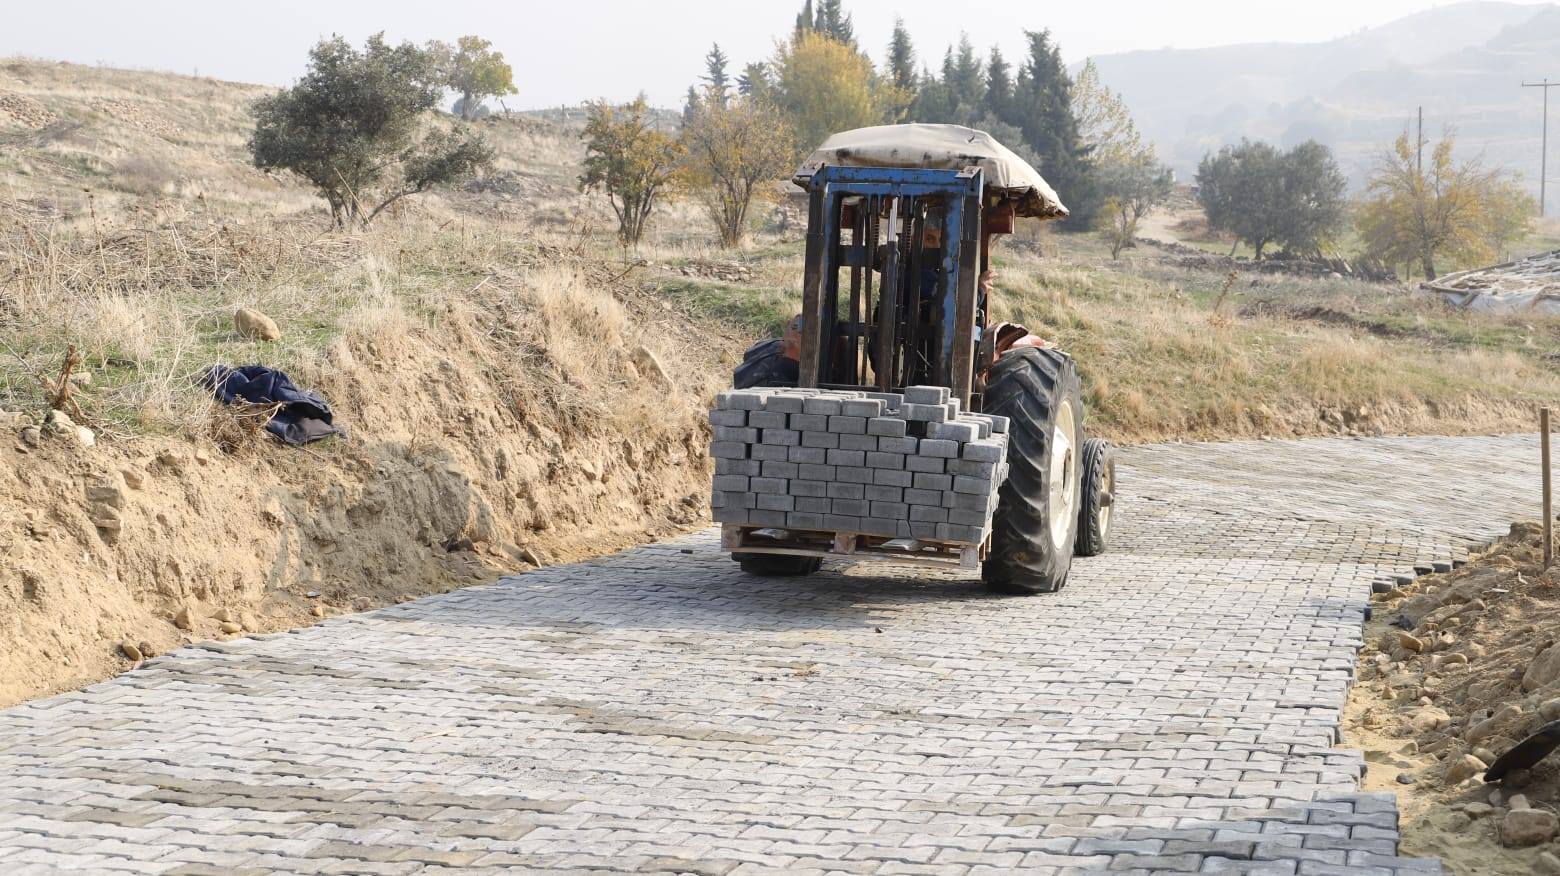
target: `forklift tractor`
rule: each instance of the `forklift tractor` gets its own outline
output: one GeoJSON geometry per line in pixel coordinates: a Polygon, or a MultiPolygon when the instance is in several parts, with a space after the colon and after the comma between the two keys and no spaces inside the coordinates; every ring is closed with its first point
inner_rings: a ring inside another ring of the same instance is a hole
{"type": "MultiPolygon", "coordinates": [[[[1112,447],[1104,440],[1085,438],[1080,376],[1071,357],[1014,323],[993,323],[989,316],[991,238],[1012,232],[1017,218],[1065,218],[1068,210],[1036,170],[985,132],[954,125],[909,124],[870,127],[833,135],[810,155],[792,179],[809,197],[802,313],[789,323],[784,337],[753,345],[734,373],[734,387],[789,387],[899,394],[907,387],[946,387],[959,410],[1007,419],[1007,476],[998,489],[987,542],[977,546],[983,582],[991,589],[1009,593],[1052,592],[1065,584],[1073,557],[1102,553],[1110,530],[1115,471],[1112,447]]],[[[761,574],[804,574],[816,569],[821,558],[793,549],[754,553],[748,543],[732,554],[746,570],[761,574]]]]}

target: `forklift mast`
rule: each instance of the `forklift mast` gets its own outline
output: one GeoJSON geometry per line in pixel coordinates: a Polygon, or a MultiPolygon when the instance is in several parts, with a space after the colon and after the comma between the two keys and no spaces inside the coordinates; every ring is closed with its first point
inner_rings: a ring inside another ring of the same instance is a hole
{"type": "Polygon", "coordinates": [[[987,268],[982,235],[983,170],[974,166],[960,169],[821,166],[795,180],[809,192],[799,376],[799,386],[896,392],[913,385],[947,386],[964,410],[978,410],[978,399],[971,399],[977,333],[985,330],[986,316],[978,299],[977,278],[987,268]]]}

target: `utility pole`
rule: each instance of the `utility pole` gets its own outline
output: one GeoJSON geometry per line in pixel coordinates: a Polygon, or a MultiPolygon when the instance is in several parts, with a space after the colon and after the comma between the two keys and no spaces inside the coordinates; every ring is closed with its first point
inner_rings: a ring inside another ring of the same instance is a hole
{"type": "Polygon", "coordinates": [[[1540,199],[1540,216],[1546,216],[1547,170],[1547,118],[1548,90],[1553,87],[1560,87],[1560,82],[1551,83],[1547,78],[1538,83],[1523,82],[1521,87],[1528,87],[1541,88],[1543,95],[1543,114],[1541,148],[1540,199]]]}

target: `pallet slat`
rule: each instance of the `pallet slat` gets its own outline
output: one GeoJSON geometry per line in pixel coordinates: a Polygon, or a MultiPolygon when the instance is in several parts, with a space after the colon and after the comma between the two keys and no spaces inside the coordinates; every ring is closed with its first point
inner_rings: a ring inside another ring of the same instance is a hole
{"type": "Polygon", "coordinates": [[[893,539],[847,531],[785,530],[769,527],[726,524],[722,528],[722,548],[727,551],[821,557],[849,557],[897,562],[976,571],[988,550],[989,538],[981,544],[893,539]],[[886,543],[908,541],[917,546],[913,549],[903,549],[886,543]],[[764,531],[785,534],[780,538],[757,534],[764,531]]]}

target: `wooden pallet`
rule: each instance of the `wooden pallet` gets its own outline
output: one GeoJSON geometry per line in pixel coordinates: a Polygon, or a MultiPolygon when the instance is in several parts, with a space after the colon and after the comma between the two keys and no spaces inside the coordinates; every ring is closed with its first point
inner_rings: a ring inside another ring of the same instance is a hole
{"type": "Polygon", "coordinates": [[[889,538],[857,532],[816,530],[801,530],[725,523],[722,528],[722,548],[728,551],[820,557],[849,557],[866,560],[880,560],[977,571],[989,548],[990,537],[980,544],[889,538]]]}

